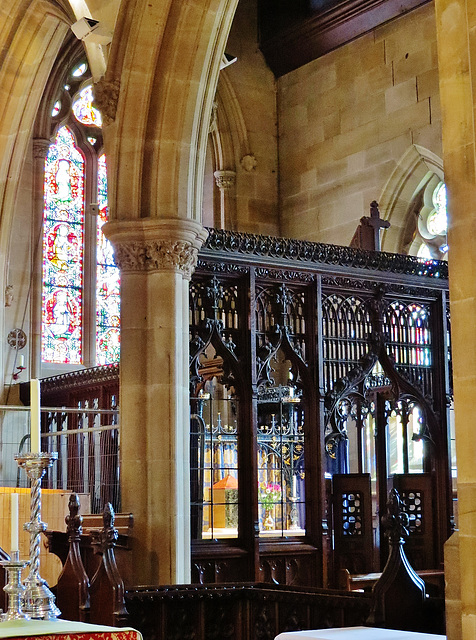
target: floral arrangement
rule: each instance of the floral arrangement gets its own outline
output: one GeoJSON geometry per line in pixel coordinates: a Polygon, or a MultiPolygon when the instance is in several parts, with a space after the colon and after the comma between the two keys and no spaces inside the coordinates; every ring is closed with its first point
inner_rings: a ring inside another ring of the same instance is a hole
{"type": "Polygon", "coordinates": [[[259,503],[267,510],[271,509],[276,503],[280,502],[282,490],[280,484],[261,482],[258,486],[258,495],[259,503]]]}

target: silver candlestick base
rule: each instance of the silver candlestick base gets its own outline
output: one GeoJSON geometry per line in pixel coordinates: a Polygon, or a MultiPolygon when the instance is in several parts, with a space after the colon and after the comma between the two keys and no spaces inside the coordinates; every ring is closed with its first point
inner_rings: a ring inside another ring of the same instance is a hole
{"type": "Polygon", "coordinates": [[[27,620],[31,617],[23,611],[22,606],[23,593],[25,589],[22,583],[21,578],[22,571],[29,563],[29,561],[19,561],[19,551],[12,551],[10,555],[11,560],[5,560],[0,562],[1,566],[5,567],[7,574],[7,583],[3,588],[8,597],[8,609],[6,613],[1,616],[1,621],[18,620],[27,620]]]}
{"type": "Polygon", "coordinates": [[[46,469],[50,467],[57,458],[57,452],[49,453],[34,453],[20,454],[15,457],[19,466],[25,470],[31,482],[30,521],[23,526],[30,534],[30,572],[24,583],[25,590],[23,596],[23,611],[33,619],[56,619],[61,613],[55,604],[55,598],[44,579],[39,576],[40,554],[40,543],[41,533],[46,529],[47,525],[41,521],[41,481],[46,469]]]}
{"type": "Polygon", "coordinates": [[[300,529],[299,524],[299,516],[297,504],[295,504],[299,501],[299,497],[292,496],[289,498],[292,505],[290,511],[290,519],[291,523],[289,529],[292,530],[296,530],[300,529]]]}

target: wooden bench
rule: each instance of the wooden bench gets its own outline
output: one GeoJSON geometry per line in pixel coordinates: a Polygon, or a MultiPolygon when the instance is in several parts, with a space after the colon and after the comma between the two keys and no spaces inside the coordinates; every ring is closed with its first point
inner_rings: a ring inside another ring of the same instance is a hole
{"type": "MultiPolygon", "coordinates": [[[[115,546],[115,552],[117,565],[126,587],[132,586],[132,556],[131,552],[132,544],[133,516],[130,512],[129,513],[115,514],[115,528],[119,531],[115,546]]],[[[79,543],[83,565],[90,580],[94,576],[101,559],[92,543],[92,537],[103,528],[103,514],[98,514],[83,514],[82,531],[79,543]]],[[[48,550],[59,557],[63,565],[65,564],[69,549],[68,534],[63,531],[46,530],[45,534],[48,540],[48,550]]]]}
{"type": "MultiPolygon", "coordinates": [[[[338,588],[350,591],[362,590],[365,591],[370,591],[382,574],[380,573],[356,574],[352,574],[346,569],[341,569],[339,573],[338,588]]],[[[440,597],[444,597],[445,582],[444,581],[444,571],[435,569],[417,570],[417,575],[422,578],[427,587],[427,593],[431,596],[440,597]]]]}

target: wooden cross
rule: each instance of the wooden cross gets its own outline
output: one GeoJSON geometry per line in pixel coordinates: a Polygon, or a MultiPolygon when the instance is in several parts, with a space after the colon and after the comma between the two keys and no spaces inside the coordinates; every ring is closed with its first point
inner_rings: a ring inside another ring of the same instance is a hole
{"type": "Polygon", "coordinates": [[[380,234],[380,229],[389,228],[391,223],[381,218],[377,201],[372,201],[370,205],[370,216],[363,216],[360,220],[360,224],[355,233],[350,246],[356,247],[364,250],[379,251],[381,250],[380,234]]]}

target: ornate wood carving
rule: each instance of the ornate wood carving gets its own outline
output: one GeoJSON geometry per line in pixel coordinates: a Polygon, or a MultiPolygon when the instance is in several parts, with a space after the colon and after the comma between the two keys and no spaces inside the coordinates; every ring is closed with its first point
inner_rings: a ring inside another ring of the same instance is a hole
{"type": "Polygon", "coordinates": [[[80,553],[80,543],[82,532],[82,517],[79,513],[80,505],[79,497],[75,494],[71,494],[69,501],[69,514],[66,519],[69,548],[68,555],[62,571],[58,579],[56,593],[57,604],[64,618],[70,620],[75,620],[84,622],[88,620],[89,608],[89,580],[83,565],[80,553]]]}
{"type": "Polygon", "coordinates": [[[98,569],[91,581],[90,592],[91,603],[90,608],[90,621],[95,624],[101,624],[117,626],[123,626],[127,620],[127,613],[124,600],[124,585],[116,564],[114,548],[118,536],[118,532],[114,525],[115,514],[109,502],[103,511],[103,519],[104,525],[102,530],[98,532],[92,532],[93,542],[97,547],[102,556],[98,569]]]}
{"type": "Polygon", "coordinates": [[[401,501],[397,490],[391,489],[387,506],[387,514],[384,519],[390,546],[388,561],[380,578],[373,588],[373,607],[368,622],[371,626],[383,626],[387,628],[418,632],[427,631],[427,627],[424,612],[425,594],[425,585],[423,581],[416,573],[408,561],[403,547],[408,534],[409,519],[401,501]],[[398,606],[396,606],[396,598],[398,594],[398,606]],[[406,615],[401,616],[404,610],[406,615]]]}
{"type": "MultiPolygon", "coordinates": [[[[383,406],[382,415],[394,410],[402,421],[414,401],[424,407],[427,428],[415,434],[416,439],[431,436],[433,443],[425,449],[425,465],[436,468],[439,518],[437,540],[439,563],[451,506],[444,496],[449,476],[443,465],[448,453],[444,439],[447,385],[438,380],[438,370],[447,356],[443,346],[446,333],[447,270],[446,263],[427,262],[392,254],[378,254],[336,246],[211,230],[190,285],[191,384],[194,391],[200,390],[204,378],[219,374],[223,383],[239,390],[239,432],[244,453],[240,453],[240,538],[233,540],[196,539],[192,545],[193,580],[202,584],[255,579],[260,575],[280,583],[322,585],[321,559],[325,564],[326,551],[305,555],[305,545],[321,550],[328,531],[323,474],[327,463],[332,474],[339,470],[323,449],[331,455],[346,444],[347,416],[362,427],[365,412],[371,411],[371,394],[386,388],[388,406],[383,406]],[[295,539],[289,553],[286,540],[272,535],[263,546],[255,506],[257,501],[254,438],[260,427],[256,406],[271,392],[275,353],[285,360],[292,376],[295,396],[302,403],[304,419],[300,424],[305,436],[306,449],[305,498],[313,508],[305,510],[306,539],[295,539]],[[409,322],[415,307],[421,308],[420,324],[409,322]],[[374,370],[377,359],[383,366],[374,370]],[[421,334],[429,338],[419,342],[421,334]],[[325,442],[320,442],[325,428],[325,442]]],[[[44,380],[45,399],[63,387],[73,394],[94,387],[118,385],[118,367],[103,367],[44,380]]],[[[198,488],[196,503],[203,498],[203,488],[198,488]]],[[[192,405],[192,414],[199,413],[192,405]]]]}
{"type": "Polygon", "coordinates": [[[42,395],[53,393],[56,391],[77,390],[83,388],[97,387],[109,383],[118,383],[119,379],[119,364],[110,364],[71,372],[42,379],[41,384],[42,395]]]}
{"type": "Polygon", "coordinates": [[[197,262],[197,266],[196,271],[214,272],[215,273],[228,274],[243,275],[249,273],[250,268],[247,266],[236,264],[210,261],[199,258],[197,262]]]}
{"type": "Polygon", "coordinates": [[[329,627],[346,625],[351,626],[362,624],[370,609],[371,602],[368,594],[335,592],[267,585],[237,583],[233,585],[211,585],[206,587],[201,585],[171,586],[152,588],[137,588],[126,593],[126,601],[129,614],[129,623],[143,634],[144,640],[159,640],[163,637],[180,639],[191,638],[198,640],[225,638],[232,640],[247,638],[271,640],[281,632],[291,630],[329,627]]]}
{"type": "Polygon", "coordinates": [[[235,255],[237,259],[241,256],[253,256],[256,261],[260,258],[275,259],[283,259],[290,262],[319,265],[323,270],[325,265],[330,265],[334,267],[347,267],[372,271],[385,271],[391,274],[408,275],[435,279],[448,280],[448,267],[446,262],[440,261],[424,261],[412,256],[382,252],[365,251],[348,247],[266,236],[248,234],[216,229],[208,229],[209,233],[208,237],[200,252],[202,259],[211,253],[216,255],[220,252],[235,255]]]}
{"type": "Polygon", "coordinates": [[[297,271],[293,271],[273,269],[262,267],[258,267],[255,271],[257,277],[260,278],[283,280],[287,282],[304,282],[308,283],[316,280],[316,275],[312,273],[297,271]]]}

